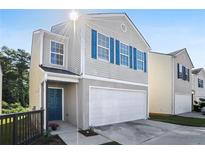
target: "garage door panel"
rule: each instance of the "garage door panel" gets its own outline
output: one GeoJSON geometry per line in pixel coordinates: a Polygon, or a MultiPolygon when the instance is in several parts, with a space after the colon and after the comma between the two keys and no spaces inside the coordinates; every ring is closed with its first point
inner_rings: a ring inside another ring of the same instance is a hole
{"type": "Polygon", "coordinates": [[[187,112],[191,112],[192,109],[191,104],[192,104],[191,101],[191,95],[182,95],[176,94],[175,97],[175,114],[179,114],[187,112]]]}
{"type": "Polygon", "coordinates": [[[146,92],[142,91],[121,90],[115,89],[109,89],[92,87],[90,90],[89,95],[90,93],[89,100],[89,125],[92,126],[98,126],[115,123],[140,119],[145,119],[146,117],[146,92]]]}

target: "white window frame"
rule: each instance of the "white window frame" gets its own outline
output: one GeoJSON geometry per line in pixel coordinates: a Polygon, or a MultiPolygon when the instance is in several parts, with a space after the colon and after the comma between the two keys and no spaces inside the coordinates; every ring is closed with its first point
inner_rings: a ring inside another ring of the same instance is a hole
{"type": "Polygon", "coordinates": [[[49,60],[51,65],[58,66],[64,66],[65,62],[64,63],[65,59],[65,55],[64,57],[65,53],[65,43],[54,40],[50,40],[50,60],[49,60]],[[58,43],[63,45],[63,54],[60,53],[56,53],[52,52],[51,47],[52,42],[58,43]],[[58,64],[53,64],[51,58],[52,56],[51,55],[52,53],[60,55],[64,56],[63,57],[63,64],[62,65],[58,64]]]}
{"type": "Polygon", "coordinates": [[[97,32],[97,60],[98,58],[100,61],[109,62],[110,62],[110,37],[109,36],[99,32],[97,32]],[[99,34],[106,36],[104,37],[108,37],[109,48],[108,46],[108,48],[100,45],[98,43],[98,36],[99,34]],[[98,55],[99,54],[98,47],[100,47],[104,49],[108,50],[108,60],[106,60],[102,58],[101,59],[98,55]]]}
{"type": "Polygon", "coordinates": [[[127,43],[120,42],[119,47],[120,58],[119,56],[120,60],[120,66],[124,66],[123,67],[129,68],[130,64],[129,65],[130,60],[129,49],[129,45],[125,44],[127,43]],[[121,55],[129,57],[128,58],[128,65],[125,65],[121,64],[121,55]],[[127,55],[123,53],[121,53],[121,44],[128,46],[128,55],[127,55]]]}
{"type": "Polygon", "coordinates": [[[144,62],[145,64],[144,57],[144,52],[140,51],[141,50],[136,49],[136,62],[137,68],[135,68],[139,71],[144,71],[144,62]],[[142,59],[138,59],[137,52],[140,52],[142,55],[142,59]],[[142,69],[139,69],[138,66],[138,61],[142,62],[142,69]]]}

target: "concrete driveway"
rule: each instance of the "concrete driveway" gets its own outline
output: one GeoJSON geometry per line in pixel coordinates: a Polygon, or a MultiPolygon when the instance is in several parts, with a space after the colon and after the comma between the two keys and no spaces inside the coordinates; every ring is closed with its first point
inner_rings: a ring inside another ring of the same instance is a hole
{"type": "Polygon", "coordinates": [[[155,121],[147,120],[140,120],[138,121],[128,122],[95,128],[95,131],[103,136],[108,139],[116,141],[122,144],[130,145],[135,144],[156,145],[176,145],[193,144],[191,145],[200,144],[205,144],[205,127],[193,127],[183,126],[165,123],[155,121]]]}

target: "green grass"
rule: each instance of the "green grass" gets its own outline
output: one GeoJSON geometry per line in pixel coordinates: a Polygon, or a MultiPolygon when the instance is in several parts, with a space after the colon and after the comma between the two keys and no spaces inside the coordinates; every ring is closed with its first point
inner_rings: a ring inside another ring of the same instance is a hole
{"type": "Polygon", "coordinates": [[[121,144],[115,141],[111,141],[113,142],[108,142],[100,145],[121,145],[121,144]]]}
{"type": "Polygon", "coordinates": [[[155,114],[151,114],[150,116],[150,120],[158,121],[163,122],[175,124],[189,126],[201,127],[205,127],[205,119],[199,118],[185,117],[174,115],[167,115],[155,114]]]}

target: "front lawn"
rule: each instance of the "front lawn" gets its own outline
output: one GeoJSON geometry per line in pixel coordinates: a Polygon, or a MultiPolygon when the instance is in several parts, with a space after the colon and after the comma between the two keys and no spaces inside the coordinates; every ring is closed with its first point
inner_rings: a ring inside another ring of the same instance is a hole
{"type": "Polygon", "coordinates": [[[201,127],[205,127],[205,119],[200,118],[184,117],[176,115],[168,115],[154,114],[150,114],[150,120],[152,120],[157,121],[170,123],[175,124],[189,126],[201,127]]]}

